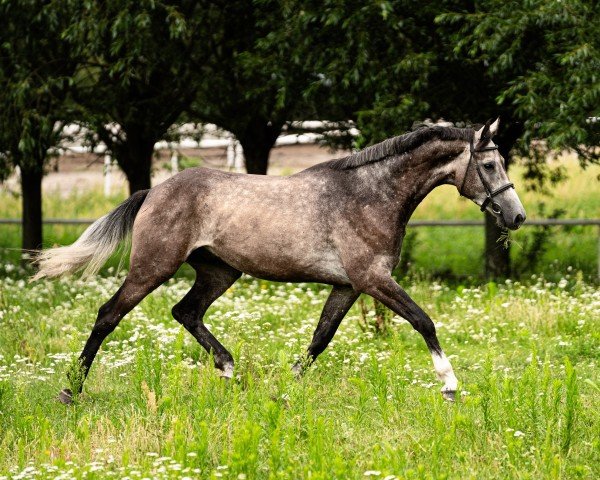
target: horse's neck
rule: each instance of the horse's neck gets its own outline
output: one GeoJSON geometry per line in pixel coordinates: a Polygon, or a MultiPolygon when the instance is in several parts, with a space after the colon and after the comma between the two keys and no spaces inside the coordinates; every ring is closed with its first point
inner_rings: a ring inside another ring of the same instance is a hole
{"type": "Polygon", "coordinates": [[[431,142],[395,158],[386,159],[378,164],[373,164],[374,170],[372,180],[375,184],[374,189],[379,192],[381,204],[402,223],[406,223],[416,208],[433,189],[442,184],[453,183],[455,174],[457,157],[462,153],[465,147],[460,142],[431,142]],[[389,211],[390,207],[398,212],[389,211]],[[381,187],[385,184],[385,188],[381,187]]]}

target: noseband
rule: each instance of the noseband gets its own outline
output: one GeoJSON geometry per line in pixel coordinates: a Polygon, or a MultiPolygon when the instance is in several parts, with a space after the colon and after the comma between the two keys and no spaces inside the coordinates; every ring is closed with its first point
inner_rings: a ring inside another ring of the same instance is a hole
{"type": "Polygon", "coordinates": [[[477,173],[486,192],[486,197],[481,206],[481,211],[485,211],[490,202],[492,210],[495,214],[501,214],[502,210],[499,204],[493,200],[494,197],[507,190],[514,187],[514,184],[509,182],[495,190],[491,189],[489,184],[483,175],[479,162],[475,160],[474,154],[482,152],[497,150],[498,146],[480,148],[476,150],[473,144],[472,138],[470,141],[470,156],[461,187],[459,191],[460,195],[463,195],[463,190],[468,171],[471,163],[474,163],[476,168],[477,173]]]}

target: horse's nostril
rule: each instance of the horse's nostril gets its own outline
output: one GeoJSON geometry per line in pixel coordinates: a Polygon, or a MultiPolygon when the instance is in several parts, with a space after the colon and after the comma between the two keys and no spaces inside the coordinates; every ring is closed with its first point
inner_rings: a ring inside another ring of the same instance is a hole
{"type": "Polygon", "coordinates": [[[524,217],[520,214],[518,214],[515,218],[514,223],[515,225],[520,226],[524,221],[524,217]]]}

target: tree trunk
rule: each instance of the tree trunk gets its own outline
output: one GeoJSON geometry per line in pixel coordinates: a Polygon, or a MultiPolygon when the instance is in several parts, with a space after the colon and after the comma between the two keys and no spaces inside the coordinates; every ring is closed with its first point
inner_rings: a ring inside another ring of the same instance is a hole
{"type": "Polygon", "coordinates": [[[250,144],[250,145],[240,142],[242,145],[244,153],[245,164],[247,173],[254,174],[266,175],[268,170],[269,158],[272,145],[262,145],[250,144]]]}
{"type": "Polygon", "coordinates": [[[35,168],[31,170],[22,167],[21,172],[22,200],[22,251],[39,249],[42,245],[42,181],[43,173],[35,168]]]}
{"type": "Polygon", "coordinates": [[[119,145],[114,145],[112,149],[118,164],[125,174],[128,181],[130,195],[138,191],[151,188],[151,173],[153,156],[156,139],[151,139],[145,138],[133,129],[126,130],[127,140],[123,143],[119,145]]]}
{"type": "Polygon", "coordinates": [[[509,247],[498,241],[502,233],[502,228],[498,227],[496,223],[496,219],[489,213],[485,211],[485,274],[487,278],[507,278],[510,274],[510,252],[509,247]]]}
{"type": "Polygon", "coordinates": [[[268,169],[270,152],[281,132],[281,126],[277,126],[262,120],[258,120],[247,127],[244,132],[240,133],[233,132],[239,140],[244,152],[245,164],[247,173],[266,175],[268,169]]]}
{"type": "Polygon", "coordinates": [[[152,188],[151,187],[151,175],[152,153],[146,157],[145,161],[141,161],[137,166],[128,170],[126,174],[129,186],[129,191],[130,195],[138,191],[152,188]]]}
{"type": "MultiPolygon", "coordinates": [[[[505,247],[503,243],[498,241],[502,234],[503,229],[497,226],[495,218],[487,212],[485,212],[485,274],[486,278],[505,278],[509,276],[511,272],[510,259],[510,249],[508,245],[505,247]]],[[[503,128],[501,125],[501,132],[497,139],[497,144],[499,148],[499,152],[505,159],[507,173],[509,168],[511,159],[511,151],[522,132],[522,127],[521,123],[508,121],[503,128]]]]}

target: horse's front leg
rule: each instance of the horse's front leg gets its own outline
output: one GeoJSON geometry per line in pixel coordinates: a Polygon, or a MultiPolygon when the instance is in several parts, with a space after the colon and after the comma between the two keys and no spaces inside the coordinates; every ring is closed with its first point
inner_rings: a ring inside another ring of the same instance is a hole
{"type": "Polygon", "coordinates": [[[292,371],[297,374],[301,374],[305,368],[315,361],[318,355],[323,352],[333,337],[345,315],[352,306],[360,294],[350,286],[334,286],[326,302],[322,312],[317,326],[314,332],[312,341],[306,352],[306,357],[298,362],[292,367],[292,371]]]}
{"type": "Polygon", "coordinates": [[[397,314],[406,319],[423,337],[431,353],[435,370],[439,379],[445,383],[442,392],[443,397],[450,401],[454,401],[458,382],[451,365],[444,353],[437,338],[435,325],[430,318],[393,279],[388,272],[377,275],[370,275],[365,286],[361,290],[381,302],[397,314]]]}

